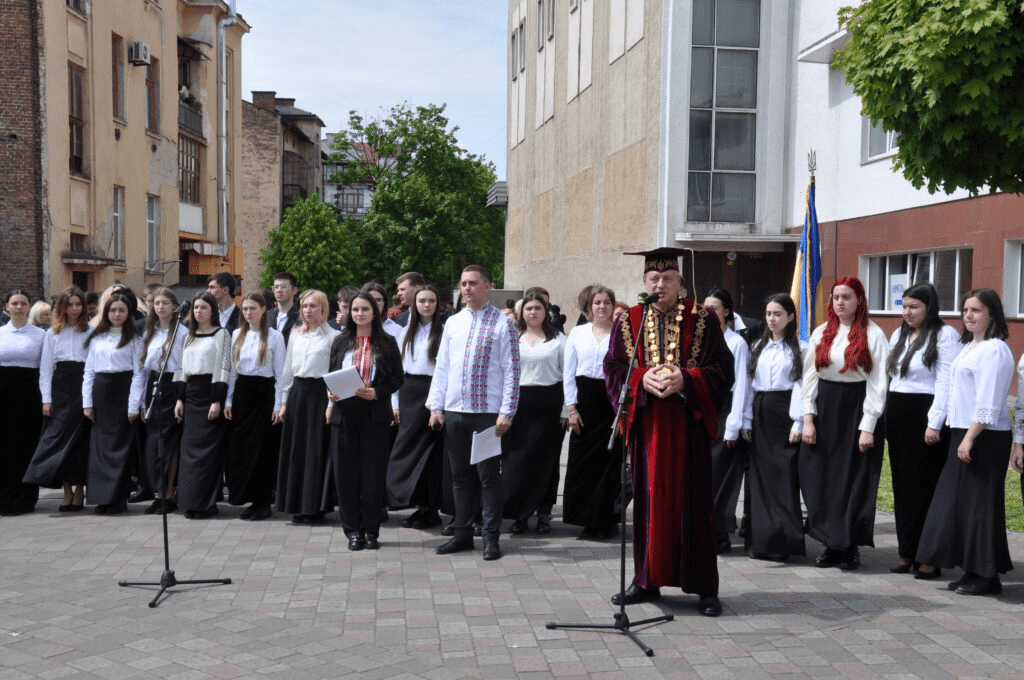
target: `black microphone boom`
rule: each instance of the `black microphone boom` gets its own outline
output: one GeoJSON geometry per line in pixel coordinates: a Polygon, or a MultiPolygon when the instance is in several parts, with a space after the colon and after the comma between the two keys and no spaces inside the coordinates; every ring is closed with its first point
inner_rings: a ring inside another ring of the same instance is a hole
{"type": "Polygon", "coordinates": [[[173,313],[179,316],[186,313],[190,310],[191,304],[191,300],[186,300],[179,305],[174,311],[173,313]]]}
{"type": "Polygon", "coordinates": [[[656,303],[660,298],[660,293],[650,293],[643,299],[638,303],[642,306],[647,306],[656,303]]]}

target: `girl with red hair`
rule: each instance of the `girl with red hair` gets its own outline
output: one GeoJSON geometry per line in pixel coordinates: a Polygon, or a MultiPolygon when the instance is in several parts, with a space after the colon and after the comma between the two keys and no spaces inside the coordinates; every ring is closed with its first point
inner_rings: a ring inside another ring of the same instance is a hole
{"type": "Polygon", "coordinates": [[[804,419],[801,449],[799,455],[799,479],[808,513],[808,534],[826,547],[814,564],[822,568],[837,566],[844,570],[853,570],[860,566],[859,545],[873,546],[875,503],[883,450],[882,428],[879,423],[884,406],[887,383],[886,366],[888,343],[883,331],[867,318],[867,303],[863,285],[857,277],[842,277],[832,287],[827,313],[827,322],[815,329],[810,339],[809,351],[805,353],[802,394],[804,419]]]}

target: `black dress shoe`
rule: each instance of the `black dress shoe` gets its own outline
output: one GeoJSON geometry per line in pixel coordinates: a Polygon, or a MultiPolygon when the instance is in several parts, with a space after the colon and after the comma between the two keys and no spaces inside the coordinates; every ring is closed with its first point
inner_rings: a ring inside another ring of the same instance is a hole
{"type": "Polygon", "coordinates": [[[163,500],[161,499],[156,499],[145,509],[144,513],[150,515],[159,513],[163,500]]]}
{"type": "Polygon", "coordinates": [[[453,524],[454,520],[450,520],[442,529],[441,534],[443,536],[454,536],[454,529],[453,524]]]}
{"type": "Polygon", "coordinates": [[[110,515],[114,515],[121,514],[127,512],[127,503],[123,501],[118,504],[108,505],[107,509],[105,514],[110,515]]]}
{"type": "Polygon", "coordinates": [[[617,605],[621,603],[627,605],[637,604],[655,600],[660,598],[660,590],[658,587],[644,588],[632,583],[622,594],[618,593],[614,594],[611,599],[612,604],[617,605]]]}
{"type": "Polygon", "coordinates": [[[815,561],[815,566],[821,568],[829,568],[837,566],[842,562],[845,555],[843,551],[826,548],[815,561]]]}
{"type": "Polygon", "coordinates": [[[502,556],[498,541],[485,541],[482,556],[484,560],[490,561],[500,559],[502,556]]]}
{"type": "Polygon", "coordinates": [[[402,521],[400,525],[404,528],[414,528],[416,521],[421,517],[422,513],[420,510],[416,510],[410,515],[402,521]]]}
{"type": "Polygon", "coordinates": [[[379,545],[378,537],[374,535],[366,535],[364,543],[367,550],[378,550],[380,546],[379,545]]]}
{"type": "Polygon", "coordinates": [[[697,608],[699,613],[704,616],[711,617],[718,617],[722,612],[722,606],[718,597],[713,595],[701,596],[699,599],[697,608]]]}
{"type": "Polygon", "coordinates": [[[251,517],[251,521],[261,521],[273,517],[273,512],[267,504],[255,507],[251,517]]]}
{"type": "Polygon", "coordinates": [[[436,553],[441,555],[474,550],[474,543],[472,538],[455,537],[435,549],[436,553]]]}
{"type": "Polygon", "coordinates": [[[861,564],[859,549],[855,546],[848,549],[843,556],[839,564],[839,568],[844,571],[850,571],[858,569],[861,564]]]}
{"type": "Polygon", "coordinates": [[[914,574],[914,578],[918,580],[933,580],[942,576],[942,570],[938,567],[933,567],[932,572],[924,571],[919,568],[915,569],[914,574]]]}
{"type": "Polygon", "coordinates": [[[147,487],[140,487],[130,495],[128,499],[128,503],[134,503],[150,501],[154,499],[155,497],[153,490],[147,487]]]}
{"type": "Polygon", "coordinates": [[[304,525],[308,525],[312,524],[312,518],[308,515],[304,515],[298,514],[292,516],[291,524],[298,526],[304,525]]]}
{"type": "Polygon", "coordinates": [[[716,539],[716,551],[719,555],[731,552],[731,542],[727,536],[725,537],[720,537],[716,539]]]}
{"type": "Polygon", "coordinates": [[[218,506],[214,505],[204,510],[195,511],[194,519],[209,519],[218,515],[219,511],[218,506]]]}
{"type": "Polygon", "coordinates": [[[788,561],[790,555],[786,553],[753,553],[749,556],[753,559],[782,563],[788,561]]]}
{"type": "Polygon", "coordinates": [[[904,574],[909,573],[913,569],[914,565],[912,562],[907,562],[905,563],[901,562],[889,568],[889,572],[899,574],[904,574]]]}
{"type": "Polygon", "coordinates": [[[947,585],[947,589],[951,591],[955,591],[962,585],[968,581],[973,575],[968,573],[966,573],[958,579],[951,582],[947,585]]]}
{"type": "Polygon", "coordinates": [[[248,507],[242,511],[238,518],[242,520],[251,520],[256,510],[256,506],[253,504],[248,507]]]}
{"type": "Polygon", "coordinates": [[[348,545],[348,549],[351,551],[358,551],[363,550],[366,546],[366,542],[363,536],[358,533],[354,533],[349,536],[348,545]]]}
{"type": "Polygon", "coordinates": [[[510,528],[510,534],[515,535],[519,535],[524,533],[527,529],[527,524],[526,520],[517,520],[513,522],[510,528]]]}
{"type": "Polygon", "coordinates": [[[107,514],[108,509],[110,506],[106,504],[101,504],[94,507],[94,513],[98,515],[103,515],[107,514]]]}
{"type": "Polygon", "coordinates": [[[955,592],[964,595],[997,595],[1002,593],[1002,588],[999,576],[990,578],[975,576],[966,581],[956,588],[955,592]]]}
{"type": "Polygon", "coordinates": [[[441,524],[442,520],[436,511],[428,511],[421,514],[412,524],[411,527],[419,530],[424,530],[432,528],[441,524]]]}

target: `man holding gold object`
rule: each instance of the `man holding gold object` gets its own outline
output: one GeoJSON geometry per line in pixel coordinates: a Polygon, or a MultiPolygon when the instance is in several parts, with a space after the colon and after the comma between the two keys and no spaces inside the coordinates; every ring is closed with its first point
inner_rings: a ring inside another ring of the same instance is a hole
{"type": "MultiPolygon", "coordinates": [[[[635,575],[624,595],[625,604],[635,604],[660,598],[660,586],[677,586],[699,596],[698,611],[706,617],[721,614],[717,560],[714,538],[710,443],[716,436],[718,406],[733,385],[733,359],[714,313],[679,295],[682,282],[678,260],[684,249],[661,248],[647,252],[626,254],[645,255],[644,286],[650,296],[657,296],[644,319],[644,305],[637,305],[619,317],[612,329],[609,350],[604,362],[607,390],[613,402],[617,402],[634,351],[638,352],[637,363],[631,376],[621,426],[633,470],[633,532],[635,575]]],[[[611,598],[618,605],[620,596],[611,598]]]]}

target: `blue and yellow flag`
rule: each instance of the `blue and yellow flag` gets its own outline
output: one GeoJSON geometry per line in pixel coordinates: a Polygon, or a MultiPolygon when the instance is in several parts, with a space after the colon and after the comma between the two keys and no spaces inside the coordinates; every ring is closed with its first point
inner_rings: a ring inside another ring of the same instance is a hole
{"type": "Polygon", "coordinates": [[[798,250],[790,294],[797,308],[798,331],[800,340],[808,341],[812,330],[825,320],[824,299],[821,281],[821,261],[819,235],[815,204],[815,183],[813,175],[805,195],[806,214],[800,246],[798,250]]]}

